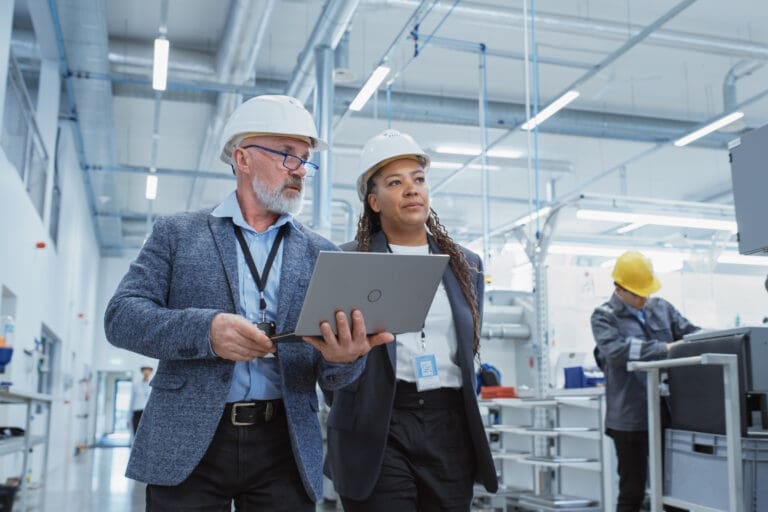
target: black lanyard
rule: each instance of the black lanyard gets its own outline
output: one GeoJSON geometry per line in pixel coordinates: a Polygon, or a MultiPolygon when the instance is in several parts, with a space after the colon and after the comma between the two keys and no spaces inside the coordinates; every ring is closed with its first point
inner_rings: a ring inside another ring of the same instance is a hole
{"type": "Polygon", "coordinates": [[[267,306],[264,293],[266,282],[279,246],[289,225],[286,223],[281,226],[273,243],[264,267],[263,276],[260,276],[245,239],[239,226],[234,225],[235,233],[245,258],[248,266],[259,292],[259,299],[260,297],[259,308],[262,316],[261,321],[266,323],[266,308],[267,306]]]}

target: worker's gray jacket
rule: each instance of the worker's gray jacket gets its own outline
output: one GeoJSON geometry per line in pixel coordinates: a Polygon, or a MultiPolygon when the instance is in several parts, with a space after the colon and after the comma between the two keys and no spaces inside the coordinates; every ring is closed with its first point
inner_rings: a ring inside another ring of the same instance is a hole
{"type": "Polygon", "coordinates": [[[661,298],[649,298],[644,310],[646,320],[644,325],[614,293],[609,301],[596,308],[591,317],[592,330],[599,352],[605,363],[603,367],[605,375],[607,408],[605,423],[606,428],[625,431],[647,431],[647,415],[645,374],[641,372],[627,372],[627,361],[663,359],[667,357],[666,344],[681,339],[686,334],[700,330],[679,313],[673,305],[661,298]]]}

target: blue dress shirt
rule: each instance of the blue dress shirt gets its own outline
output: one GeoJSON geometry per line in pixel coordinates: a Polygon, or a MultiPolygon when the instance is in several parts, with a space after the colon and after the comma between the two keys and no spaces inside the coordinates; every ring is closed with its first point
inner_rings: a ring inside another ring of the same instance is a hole
{"type": "MultiPolygon", "coordinates": [[[[233,402],[247,400],[268,400],[282,397],[280,369],[275,357],[261,357],[250,361],[240,361],[236,362],[227,402],[233,402]]],[[[251,253],[257,269],[262,274],[269,252],[276,238],[279,228],[286,223],[293,225],[293,217],[284,213],[275,223],[262,233],[258,233],[245,222],[234,190],[227,198],[212,211],[211,215],[224,218],[231,218],[234,224],[240,227],[251,253]]],[[[233,235],[234,248],[237,252],[238,272],[239,308],[238,313],[254,323],[262,321],[259,306],[259,292],[241,249],[233,235]]],[[[266,321],[275,321],[282,261],[283,248],[282,243],[277,252],[265,285],[266,321]]]]}

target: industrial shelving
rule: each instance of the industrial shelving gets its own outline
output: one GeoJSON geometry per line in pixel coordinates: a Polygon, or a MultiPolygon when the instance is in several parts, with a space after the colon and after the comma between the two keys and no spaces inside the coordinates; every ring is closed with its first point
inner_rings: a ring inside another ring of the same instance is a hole
{"type": "Polygon", "coordinates": [[[480,405],[489,411],[488,417],[498,420],[486,427],[500,479],[501,502],[497,496],[494,507],[505,509],[513,505],[520,509],[538,511],[561,510],[599,511],[604,508],[601,504],[611,502],[611,490],[607,488],[603,474],[611,474],[611,460],[604,455],[604,437],[601,431],[604,406],[603,389],[580,389],[576,390],[560,390],[545,399],[530,399],[526,398],[481,400],[480,405]],[[585,506],[570,505],[558,507],[539,494],[536,480],[537,470],[551,471],[556,495],[574,495],[576,489],[600,489],[600,495],[582,497],[585,506]],[[534,412],[543,408],[551,411],[552,423],[545,428],[534,428],[534,412]],[[542,439],[550,446],[547,456],[534,456],[534,441],[542,439]],[[577,481],[576,485],[569,485],[573,480],[577,481]]]}
{"type": "MultiPolygon", "coordinates": [[[[29,466],[29,456],[33,446],[44,445],[43,468],[39,490],[41,500],[44,495],[45,473],[47,466],[51,415],[50,408],[52,399],[50,395],[18,391],[11,391],[7,389],[0,389],[0,404],[10,405],[15,404],[26,405],[24,436],[0,439],[0,456],[18,453],[22,453],[22,464],[20,474],[20,486],[18,490],[20,497],[20,510],[24,511],[29,510],[28,489],[29,484],[26,479],[27,470],[29,466]],[[33,405],[42,405],[47,410],[44,433],[43,435],[32,435],[31,430],[32,425],[33,405]]],[[[39,508],[43,509],[43,504],[39,503],[39,508]]]]}

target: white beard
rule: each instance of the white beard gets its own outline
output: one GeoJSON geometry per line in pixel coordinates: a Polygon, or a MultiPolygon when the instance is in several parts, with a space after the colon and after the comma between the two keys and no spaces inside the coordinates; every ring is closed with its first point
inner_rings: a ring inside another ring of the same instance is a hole
{"type": "Polygon", "coordinates": [[[301,211],[303,207],[304,193],[304,185],[297,179],[289,181],[278,188],[271,190],[262,185],[256,178],[252,182],[252,188],[255,194],[262,204],[270,211],[279,214],[289,214],[296,217],[301,211]],[[284,196],[284,190],[290,185],[301,187],[298,195],[292,198],[288,198],[284,196]]]}

